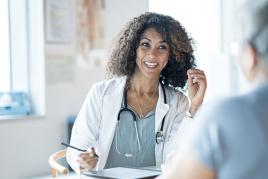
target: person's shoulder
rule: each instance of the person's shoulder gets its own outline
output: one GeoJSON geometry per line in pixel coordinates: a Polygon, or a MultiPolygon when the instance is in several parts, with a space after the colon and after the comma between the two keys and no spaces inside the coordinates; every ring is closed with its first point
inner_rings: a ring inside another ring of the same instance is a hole
{"type": "Polygon", "coordinates": [[[211,104],[214,108],[224,110],[228,110],[233,109],[240,106],[238,105],[241,104],[243,100],[242,96],[231,96],[229,97],[222,97],[217,100],[213,101],[211,104]]]}
{"type": "Polygon", "coordinates": [[[95,90],[104,92],[107,91],[112,91],[116,90],[116,88],[120,87],[124,82],[125,84],[126,77],[124,76],[120,77],[116,77],[109,79],[98,82],[93,85],[92,89],[95,90]]]}
{"type": "Polygon", "coordinates": [[[197,113],[196,117],[205,120],[221,121],[221,120],[226,121],[226,120],[241,119],[241,115],[245,114],[245,106],[246,104],[242,96],[234,96],[230,97],[222,97],[216,100],[213,100],[203,105],[197,113]]]}
{"type": "Polygon", "coordinates": [[[254,88],[245,95],[245,100],[247,100],[248,105],[249,105],[254,108],[257,106],[259,107],[268,108],[266,107],[268,104],[268,85],[267,83],[258,86],[254,88]]]}

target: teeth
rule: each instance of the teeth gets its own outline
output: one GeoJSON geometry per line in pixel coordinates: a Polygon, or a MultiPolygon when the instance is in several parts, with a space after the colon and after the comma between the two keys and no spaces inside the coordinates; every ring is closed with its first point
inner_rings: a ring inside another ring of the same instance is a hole
{"type": "Polygon", "coordinates": [[[158,65],[156,64],[158,63],[148,62],[146,61],[145,63],[148,67],[152,68],[158,65]]]}

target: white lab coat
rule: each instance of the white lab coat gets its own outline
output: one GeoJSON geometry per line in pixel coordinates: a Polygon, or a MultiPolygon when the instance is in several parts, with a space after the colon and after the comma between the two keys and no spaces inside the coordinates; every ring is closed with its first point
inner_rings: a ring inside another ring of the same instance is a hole
{"type": "MultiPolygon", "coordinates": [[[[97,154],[99,155],[99,159],[96,170],[100,170],[103,169],[106,163],[114,135],[117,120],[117,116],[121,106],[123,95],[123,91],[126,81],[126,77],[117,78],[100,82],[94,85],[89,92],[77,117],[73,126],[70,144],[79,148],[87,149],[94,145],[97,154]]],[[[181,126],[188,126],[187,118],[185,114],[189,108],[189,102],[187,97],[182,93],[169,87],[165,87],[166,96],[167,100],[167,104],[164,103],[164,97],[161,85],[159,83],[159,98],[157,102],[155,116],[155,133],[160,129],[162,120],[166,115],[163,132],[165,139],[165,143],[155,144],[155,153],[156,165],[159,166],[164,162],[166,154],[175,148],[175,141],[174,139],[176,135],[181,135],[181,131],[186,131],[181,126]]],[[[76,160],[79,152],[73,149],[68,148],[67,153],[67,160],[71,167],[78,173],[80,173],[79,166],[76,160]]],[[[179,138],[175,139],[179,141],[179,138]]]]}

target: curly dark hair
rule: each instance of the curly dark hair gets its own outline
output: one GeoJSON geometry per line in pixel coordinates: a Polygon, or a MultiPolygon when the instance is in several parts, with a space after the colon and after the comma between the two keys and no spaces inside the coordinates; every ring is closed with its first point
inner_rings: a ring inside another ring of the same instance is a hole
{"type": "Polygon", "coordinates": [[[110,58],[107,65],[107,71],[109,76],[125,76],[131,77],[135,71],[136,65],[136,50],[140,41],[140,39],[145,30],[152,27],[156,29],[162,36],[163,40],[170,46],[170,53],[168,62],[164,69],[161,71],[160,78],[160,82],[167,86],[175,88],[184,88],[187,80],[187,70],[195,67],[195,59],[193,53],[193,40],[189,38],[187,33],[182,25],[176,20],[169,16],[159,14],[155,13],[147,12],[129,21],[125,27],[118,36],[118,38],[114,47],[112,50],[110,58]]]}

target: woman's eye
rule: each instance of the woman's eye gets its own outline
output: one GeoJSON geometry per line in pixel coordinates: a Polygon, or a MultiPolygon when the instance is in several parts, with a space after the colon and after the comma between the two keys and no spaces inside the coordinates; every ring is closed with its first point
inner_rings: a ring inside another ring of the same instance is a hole
{"type": "Polygon", "coordinates": [[[145,47],[149,47],[149,43],[145,42],[141,43],[140,45],[145,47]]]}
{"type": "Polygon", "coordinates": [[[167,46],[165,45],[161,45],[160,44],[159,49],[167,49],[167,46]]]}

